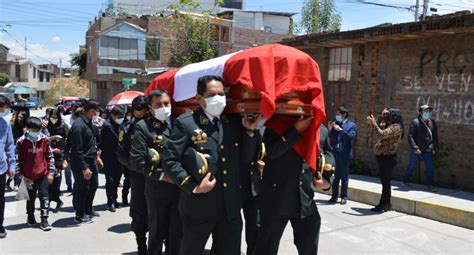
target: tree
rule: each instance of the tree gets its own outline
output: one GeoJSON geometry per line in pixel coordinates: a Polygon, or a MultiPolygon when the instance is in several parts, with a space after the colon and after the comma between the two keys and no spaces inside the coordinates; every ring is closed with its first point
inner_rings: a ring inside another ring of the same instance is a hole
{"type": "Polygon", "coordinates": [[[79,76],[81,76],[82,78],[86,71],[87,61],[87,49],[85,48],[80,48],[80,49],[79,53],[70,54],[71,58],[70,62],[71,66],[75,66],[79,68],[79,76]]]}
{"type": "Polygon", "coordinates": [[[3,73],[0,73],[0,86],[4,86],[5,85],[9,82],[9,78],[7,74],[3,73]]]}
{"type": "Polygon", "coordinates": [[[186,10],[191,12],[201,6],[193,0],[182,0],[177,4],[173,4],[167,7],[175,14],[171,17],[161,18],[161,22],[166,22],[169,27],[174,38],[171,43],[172,47],[171,66],[183,66],[192,63],[200,62],[215,57],[217,52],[217,47],[215,41],[217,37],[217,31],[210,21],[211,17],[208,12],[204,12],[202,16],[198,16],[187,13],[179,12],[182,10],[186,10]]]}
{"type": "Polygon", "coordinates": [[[326,31],[336,30],[340,29],[341,25],[341,16],[339,12],[335,8],[334,0],[305,0],[302,9],[302,17],[301,26],[303,30],[307,33],[316,33],[326,31]]]}

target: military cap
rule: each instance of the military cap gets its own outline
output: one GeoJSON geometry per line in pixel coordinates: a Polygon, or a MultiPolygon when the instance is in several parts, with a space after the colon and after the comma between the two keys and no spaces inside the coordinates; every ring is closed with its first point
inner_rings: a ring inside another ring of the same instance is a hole
{"type": "Polygon", "coordinates": [[[158,166],[160,162],[160,156],[159,152],[155,149],[153,148],[149,148],[148,151],[148,159],[152,166],[158,166]]]}
{"type": "Polygon", "coordinates": [[[328,153],[327,154],[323,153],[321,153],[319,157],[317,167],[317,171],[321,173],[321,176],[329,182],[331,183],[331,178],[334,173],[336,162],[335,164],[335,159],[332,154],[328,153]]]}
{"type": "Polygon", "coordinates": [[[209,161],[205,154],[198,152],[193,148],[189,146],[185,151],[183,155],[183,166],[188,173],[199,183],[205,175],[209,172],[211,172],[211,174],[215,174],[217,168],[213,164],[209,164],[209,161]]]}

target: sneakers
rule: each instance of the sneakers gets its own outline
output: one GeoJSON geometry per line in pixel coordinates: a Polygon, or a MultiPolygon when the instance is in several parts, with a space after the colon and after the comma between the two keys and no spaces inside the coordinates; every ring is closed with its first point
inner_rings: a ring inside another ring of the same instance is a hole
{"type": "Polygon", "coordinates": [[[40,225],[40,229],[44,231],[50,231],[51,229],[51,227],[48,222],[47,218],[43,218],[41,221],[40,225]]]}
{"type": "Polygon", "coordinates": [[[401,183],[401,187],[403,187],[408,188],[412,186],[408,183],[404,182],[403,182],[401,183]]]}
{"type": "Polygon", "coordinates": [[[431,185],[430,185],[427,187],[428,191],[432,192],[436,192],[436,189],[431,185]]]}
{"type": "Polygon", "coordinates": [[[85,215],[84,217],[75,216],[74,222],[78,224],[88,224],[93,223],[93,221],[89,216],[85,215]]]}
{"type": "Polygon", "coordinates": [[[340,204],[343,205],[347,204],[347,198],[341,198],[340,204]]]}
{"type": "Polygon", "coordinates": [[[31,226],[36,226],[38,224],[36,220],[34,215],[32,214],[30,214],[29,216],[28,214],[27,221],[28,226],[33,227],[31,226]]]}
{"type": "Polygon", "coordinates": [[[92,213],[87,213],[87,214],[90,218],[99,217],[100,217],[100,214],[95,211],[90,212],[92,213]]]}
{"type": "Polygon", "coordinates": [[[4,227],[2,226],[0,226],[0,239],[2,239],[6,237],[7,235],[7,233],[4,227]]]}
{"type": "Polygon", "coordinates": [[[335,197],[331,197],[330,201],[329,199],[328,202],[328,203],[333,204],[337,203],[337,198],[335,197]]]}

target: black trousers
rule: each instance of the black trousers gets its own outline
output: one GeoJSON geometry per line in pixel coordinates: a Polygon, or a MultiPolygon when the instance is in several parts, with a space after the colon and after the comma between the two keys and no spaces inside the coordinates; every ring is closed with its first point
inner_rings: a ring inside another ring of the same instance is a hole
{"type": "Polygon", "coordinates": [[[39,179],[34,181],[31,189],[28,189],[29,199],[26,204],[26,208],[28,216],[29,215],[33,215],[35,211],[35,202],[37,195],[40,201],[40,206],[41,218],[47,218],[48,216],[49,207],[48,180],[48,176],[46,175],[39,179]]]}
{"type": "Polygon", "coordinates": [[[122,168],[117,159],[115,159],[115,163],[111,158],[107,158],[104,162],[104,172],[106,180],[106,185],[105,183],[106,188],[107,204],[111,205],[117,202],[118,192],[118,188],[119,186],[122,173],[122,168]]]}
{"type": "Polygon", "coordinates": [[[181,192],[178,186],[169,183],[146,180],[145,190],[148,212],[148,226],[149,230],[148,249],[148,255],[162,254],[163,241],[167,240],[166,245],[166,255],[179,255],[180,245],[182,234],[182,226],[178,208],[178,204],[180,193],[181,192]]]}
{"type": "Polygon", "coordinates": [[[317,254],[318,250],[319,235],[321,223],[321,219],[318,210],[316,213],[311,216],[304,218],[297,217],[293,218],[278,218],[262,217],[261,226],[258,233],[259,237],[258,236],[257,246],[254,255],[277,255],[281,238],[288,221],[290,221],[293,229],[294,243],[297,248],[299,255],[313,255],[317,254]]]}
{"type": "Polygon", "coordinates": [[[122,201],[123,201],[127,198],[130,191],[131,186],[130,177],[130,170],[127,168],[123,166],[122,165],[124,179],[123,183],[122,192],[122,201]]]}
{"type": "Polygon", "coordinates": [[[60,201],[60,188],[61,184],[62,176],[61,170],[58,170],[58,175],[56,175],[54,179],[52,184],[50,184],[48,189],[49,197],[49,201],[53,201],[58,202],[60,201]]]}
{"type": "Polygon", "coordinates": [[[378,162],[379,168],[379,176],[381,181],[382,187],[382,193],[379,205],[383,205],[390,204],[391,200],[391,174],[397,163],[397,155],[377,155],[376,158],[378,162]]]}
{"type": "Polygon", "coordinates": [[[4,218],[5,204],[5,196],[6,178],[6,173],[0,175],[0,227],[3,227],[4,218]]]}
{"type": "Polygon", "coordinates": [[[247,250],[246,254],[252,255],[256,247],[257,240],[258,234],[258,215],[257,202],[255,197],[249,197],[243,201],[243,211],[245,222],[245,238],[247,246],[247,250]]]}
{"type": "Polygon", "coordinates": [[[130,215],[132,219],[131,225],[132,229],[135,234],[137,243],[139,250],[146,250],[146,234],[148,231],[148,221],[147,206],[145,194],[145,177],[142,175],[133,171],[130,171],[131,191],[130,211],[130,215]]]}
{"type": "Polygon", "coordinates": [[[75,168],[73,168],[73,172],[75,181],[74,182],[73,201],[74,207],[76,211],[76,216],[82,217],[86,214],[92,213],[93,209],[93,202],[98,186],[98,173],[97,166],[95,160],[93,162],[89,162],[90,166],[90,170],[93,172],[91,179],[87,180],[84,179],[82,171],[75,168]]]}
{"type": "Polygon", "coordinates": [[[231,220],[224,219],[201,222],[190,222],[182,221],[183,227],[183,238],[182,236],[180,255],[202,255],[204,251],[206,243],[210,235],[212,234],[213,242],[212,247],[213,251],[213,255],[240,255],[242,220],[240,216],[239,216],[231,220]]]}

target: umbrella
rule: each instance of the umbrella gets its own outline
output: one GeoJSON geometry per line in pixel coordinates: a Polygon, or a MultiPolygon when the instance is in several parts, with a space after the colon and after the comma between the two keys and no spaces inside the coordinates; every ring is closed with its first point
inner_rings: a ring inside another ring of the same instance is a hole
{"type": "MultiPolygon", "coordinates": [[[[278,44],[270,44],[240,51],[198,63],[191,64],[168,72],[156,77],[145,92],[146,95],[155,89],[166,89],[176,103],[190,99],[196,95],[196,86],[198,78],[204,75],[218,75],[223,77],[227,86],[242,85],[253,90],[261,95],[260,111],[267,120],[275,113],[277,100],[284,94],[292,92],[307,92],[311,97],[311,105],[314,115],[312,126],[302,134],[303,138],[293,148],[304,158],[314,171],[316,167],[316,156],[319,152],[319,126],[326,117],[320,72],[318,64],[307,54],[295,48],[278,44]]],[[[292,128],[284,123],[280,122],[275,126],[268,127],[277,132],[286,132],[285,128],[292,128]]]]}
{"type": "Polygon", "coordinates": [[[131,105],[133,100],[134,99],[139,96],[143,96],[145,94],[144,93],[137,91],[125,91],[127,92],[122,92],[114,96],[111,100],[107,105],[107,106],[120,105],[131,105]]]}
{"type": "Polygon", "coordinates": [[[11,94],[33,94],[33,89],[29,87],[23,86],[10,86],[12,87],[8,87],[5,92],[11,94]]]}

